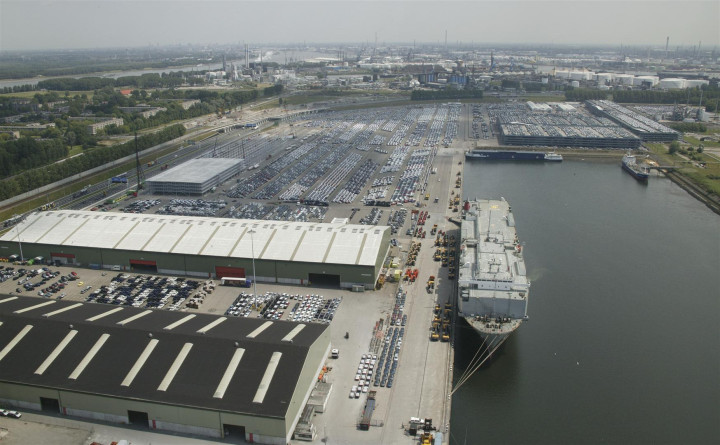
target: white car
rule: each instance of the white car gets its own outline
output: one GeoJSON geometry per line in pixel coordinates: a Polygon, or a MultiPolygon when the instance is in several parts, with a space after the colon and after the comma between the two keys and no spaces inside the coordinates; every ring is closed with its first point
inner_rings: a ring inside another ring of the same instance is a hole
{"type": "Polygon", "coordinates": [[[1,411],[0,409],[0,416],[5,417],[10,417],[18,419],[21,417],[21,413],[11,410],[6,410],[2,409],[1,411]]]}

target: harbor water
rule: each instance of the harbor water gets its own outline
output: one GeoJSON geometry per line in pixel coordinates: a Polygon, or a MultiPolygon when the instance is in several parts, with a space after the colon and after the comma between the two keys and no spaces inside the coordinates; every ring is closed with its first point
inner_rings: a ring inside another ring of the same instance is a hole
{"type": "MultiPolygon", "coordinates": [[[[561,163],[516,163],[466,162],[463,197],[478,198],[506,198],[511,204],[532,284],[527,321],[507,340],[502,349],[453,395],[450,444],[622,444],[637,443],[706,444],[720,441],[720,217],[663,176],[652,176],[645,186],[620,169],[620,160],[591,162],[567,159],[561,163]]],[[[459,378],[476,351],[481,338],[464,324],[456,339],[455,379],[459,378]]]]}

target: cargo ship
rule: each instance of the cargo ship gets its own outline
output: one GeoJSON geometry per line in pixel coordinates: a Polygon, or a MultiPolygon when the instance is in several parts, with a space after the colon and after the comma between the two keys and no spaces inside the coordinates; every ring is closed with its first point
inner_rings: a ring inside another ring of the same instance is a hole
{"type": "Polygon", "coordinates": [[[637,180],[643,182],[647,181],[649,177],[649,171],[647,167],[643,165],[638,164],[637,161],[636,156],[628,153],[623,156],[622,163],[622,168],[635,178],[637,180]]]}
{"type": "Polygon", "coordinates": [[[461,224],[461,234],[458,282],[458,314],[465,319],[472,328],[480,334],[490,354],[514,331],[527,319],[527,308],[530,284],[525,267],[522,247],[516,234],[514,215],[508,202],[502,199],[467,201],[464,206],[461,224]]]}
{"type": "Polygon", "coordinates": [[[554,152],[517,151],[497,150],[474,149],[466,152],[465,155],[467,159],[493,160],[508,161],[534,161],[557,162],[561,162],[563,159],[562,155],[554,152]]]}

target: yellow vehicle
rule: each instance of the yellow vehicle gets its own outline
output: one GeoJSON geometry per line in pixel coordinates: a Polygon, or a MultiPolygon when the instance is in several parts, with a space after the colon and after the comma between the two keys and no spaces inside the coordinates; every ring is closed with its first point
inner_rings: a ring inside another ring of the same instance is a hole
{"type": "Polygon", "coordinates": [[[427,200],[431,199],[430,198],[430,194],[426,194],[424,199],[427,200]]]}

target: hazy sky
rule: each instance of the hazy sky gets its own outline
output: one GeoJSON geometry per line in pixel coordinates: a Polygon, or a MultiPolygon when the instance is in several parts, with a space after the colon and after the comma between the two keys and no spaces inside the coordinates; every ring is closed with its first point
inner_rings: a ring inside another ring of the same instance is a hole
{"type": "Polygon", "coordinates": [[[444,42],[446,29],[449,43],[509,43],[602,44],[610,46],[645,44],[664,47],[666,36],[670,36],[670,46],[702,44],[703,49],[720,44],[720,1],[665,1],[643,0],[609,1],[574,0],[553,1],[541,0],[487,0],[381,1],[334,0],[330,1],[280,0],[247,1],[227,0],[80,0],[0,0],[0,50],[14,50],[60,48],[132,47],[152,44],[167,44],[331,42],[372,42],[377,34],[378,42],[444,42]]]}

